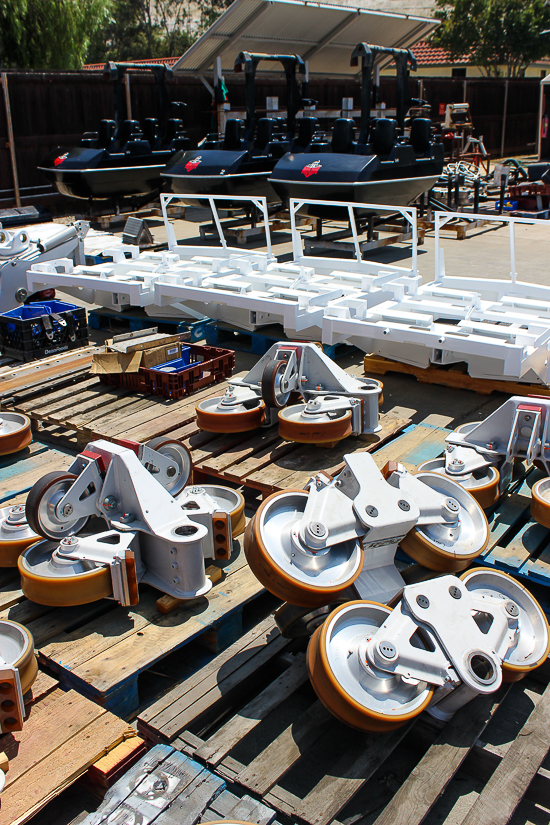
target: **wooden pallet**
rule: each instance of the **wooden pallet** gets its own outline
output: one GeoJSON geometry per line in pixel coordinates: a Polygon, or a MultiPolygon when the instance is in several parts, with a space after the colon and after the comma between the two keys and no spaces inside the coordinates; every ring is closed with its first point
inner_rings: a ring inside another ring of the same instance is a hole
{"type": "MultiPolygon", "coordinates": [[[[208,396],[224,394],[227,383],[208,387],[188,398],[174,401],[109,387],[101,384],[97,376],[83,378],[51,392],[27,390],[15,397],[9,409],[29,415],[41,439],[73,449],[79,449],[95,438],[115,439],[121,437],[142,441],[166,434],[182,440],[190,450],[196,468],[197,478],[216,477],[232,484],[241,484],[265,492],[271,492],[296,481],[293,477],[297,472],[303,479],[312,472],[342,465],[343,454],[357,450],[375,449],[406,427],[414,410],[397,406],[381,416],[381,431],[373,437],[349,438],[331,450],[285,442],[279,437],[276,427],[251,433],[222,435],[200,432],[195,422],[195,407],[198,402],[208,396]]],[[[357,366],[349,369],[350,374],[361,376],[361,368],[357,366]]]]}
{"type": "Polygon", "coordinates": [[[0,750],[5,752],[9,760],[9,770],[6,776],[6,785],[1,797],[0,812],[0,825],[19,825],[27,821],[51,800],[88,771],[91,766],[124,741],[134,744],[141,741],[128,724],[74,691],[64,692],[54,678],[40,671],[32,690],[32,699],[22,731],[6,734],[0,738],[0,750]]]}
{"type": "Polygon", "coordinates": [[[473,391],[481,395],[489,395],[494,392],[502,392],[511,395],[527,395],[532,394],[550,396],[550,385],[536,384],[500,380],[474,378],[468,375],[466,364],[447,366],[432,365],[427,368],[423,368],[388,359],[374,354],[364,356],[364,369],[366,374],[383,375],[389,373],[395,373],[414,376],[420,383],[434,384],[473,391]]]}
{"type": "Polygon", "coordinates": [[[436,725],[426,714],[390,734],[368,734],[354,731],[337,721],[317,700],[309,684],[303,654],[296,654],[288,670],[228,717],[221,726],[201,737],[186,730],[172,744],[211,770],[242,792],[250,793],[270,807],[300,823],[324,825],[337,822],[336,816],[351,822],[360,815],[379,825],[415,825],[436,811],[439,798],[444,812],[452,805],[467,775],[476,777],[479,794],[470,812],[452,822],[505,824],[528,790],[528,799],[548,805],[550,790],[550,772],[540,768],[547,751],[550,732],[550,687],[541,696],[540,687],[531,678],[469,703],[445,726],[436,725]],[[536,709],[528,715],[535,702],[536,709]]]}
{"type": "Polygon", "coordinates": [[[94,329],[109,330],[114,332],[143,330],[157,327],[161,332],[176,333],[189,332],[189,339],[192,343],[196,343],[204,339],[206,325],[210,322],[207,318],[200,321],[183,320],[177,317],[157,317],[149,316],[144,310],[138,309],[122,313],[103,308],[90,311],[88,318],[88,325],[94,329]]]}
{"type": "MultiPolygon", "coordinates": [[[[286,339],[286,335],[282,326],[276,324],[260,327],[254,331],[241,329],[219,321],[209,321],[204,328],[205,339],[207,344],[214,346],[250,353],[262,356],[275,344],[286,339]]],[[[356,350],[355,346],[345,343],[338,343],[333,345],[323,344],[323,351],[332,359],[343,356],[356,350]]]]}
{"type": "Polygon", "coordinates": [[[226,790],[226,782],[201,765],[170,746],[158,745],[145,756],[108,791],[105,799],[96,812],[78,820],[79,825],[99,825],[104,822],[138,822],[145,825],[154,821],[155,825],[189,825],[224,818],[236,820],[241,819],[260,825],[275,825],[276,812],[247,795],[240,798],[226,790]]]}
{"type": "MultiPolygon", "coordinates": [[[[467,212],[464,219],[454,219],[440,227],[440,232],[448,231],[455,232],[457,240],[461,240],[466,239],[468,233],[476,229],[489,225],[492,221],[480,219],[475,220],[467,218],[467,212]]],[[[417,225],[425,231],[433,231],[435,228],[435,222],[425,219],[419,219],[417,225]]]]}
{"type": "MultiPolygon", "coordinates": [[[[242,610],[247,603],[265,591],[248,568],[240,538],[234,542],[234,551],[229,562],[217,561],[213,565],[219,577],[207,597],[167,607],[158,590],[148,586],[140,587],[140,603],[130,611],[107,599],[79,607],[55,608],[38,605],[26,599],[21,591],[19,572],[13,567],[0,571],[0,616],[22,622],[33,633],[41,662],[58,676],[63,688],[74,689],[122,716],[131,713],[139,704],[138,679],[140,674],[171,653],[197,638],[214,653],[231,643],[242,634],[242,610]]],[[[74,451],[52,449],[38,441],[17,455],[4,458],[0,464],[0,505],[24,504],[29,488],[51,468],[66,469],[73,460],[74,451]]]]}

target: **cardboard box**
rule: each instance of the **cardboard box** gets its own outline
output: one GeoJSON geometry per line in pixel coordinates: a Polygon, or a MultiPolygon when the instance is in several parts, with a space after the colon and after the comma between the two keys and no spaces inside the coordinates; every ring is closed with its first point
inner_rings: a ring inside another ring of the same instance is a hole
{"type": "Polygon", "coordinates": [[[116,338],[106,341],[106,351],[94,355],[90,374],[106,374],[137,373],[141,367],[150,368],[162,363],[180,357],[183,340],[187,339],[187,333],[163,336],[154,335],[133,340],[129,338],[118,342],[116,338]]]}

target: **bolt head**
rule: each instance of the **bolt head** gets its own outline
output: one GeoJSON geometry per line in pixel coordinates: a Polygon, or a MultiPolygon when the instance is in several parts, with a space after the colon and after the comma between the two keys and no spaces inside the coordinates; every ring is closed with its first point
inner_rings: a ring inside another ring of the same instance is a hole
{"type": "Polygon", "coordinates": [[[366,505],[365,510],[367,515],[375,519],[378,515],[378,511],[376,507],[372,505],[366,505]]]}
{"type": "Polygon", "coordinates": [[[446,508],[451,512],[455,513],[459,512],[460,506],[457,501],[453,498],[448,498],[446,499],[445,504],[446,508]]]}
{"type": "Polygon", "coordinates": [[[516,618],[519,616],[519,609],[517,605],[512,601],[508,601],[505,605],[505,610],[511,617],[516,618]]]}
{"type": "Polygon", "coordinates": [[[452,598],[458,600],[462,597],[462,593],[459,587],[453,585],[449,587],[448,591],[452,598]]]}
{"type": "Polygon", "coordinates": [[[177,471],[176,467],[172,466],[171,466],[167,468],[167,475],[169,478],[173,478],[176,475],[177,471]]]}
{"type": "Polygon", "coordinates": [[[416,597],[416,601],[419,607],[426,609],[428,608],[430,604],[429,599],[424,595],[420,594],[416,597]]]}
{"type": "Polygon", "coordinates": [[[69,503],[68,503],[63,507],[62,512],[62,514],[67,517],[71,515],[73,512],[73,506],[69,503]]]}
{"type": "Polygon", "coordinates": [[[410,503],[405,500],[399,500],[398,502],[398,506],[402,511],[406,512],[410,511],[410,503]]]}

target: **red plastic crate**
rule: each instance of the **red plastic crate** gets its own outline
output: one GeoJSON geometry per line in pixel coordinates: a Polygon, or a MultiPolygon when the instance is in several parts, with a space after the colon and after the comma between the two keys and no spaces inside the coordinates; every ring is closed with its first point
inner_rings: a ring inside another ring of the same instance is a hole
{"type": "Polygon", "coordinates": [[[208,385],[218,383],[231,377],[235,362],[235,354],[233,350],[205,345],[185,343],[190,349],[190,367],[179,373],[160,372],[158,368],[140,368],[139,373],[127,373],[100,375],[101,383],[176,400],[186,397],[208,385]]]}

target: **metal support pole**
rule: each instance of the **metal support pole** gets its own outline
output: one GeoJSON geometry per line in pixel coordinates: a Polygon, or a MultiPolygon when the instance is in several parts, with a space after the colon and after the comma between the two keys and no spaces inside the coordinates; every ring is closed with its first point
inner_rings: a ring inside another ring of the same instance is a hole
{"type": "Polygon", "coordinates": [[[540,85],[538,114],[537,123],[536,148],[536,154],[539,161],[541,160],[541,137],[542,121],[543,113],[544,91],[544,86],[541,81],[540,85]]]}
{"type": "Polygon", "coordinates": [[[21,207],[21,202],[18,177],[13,129],[9,96],[7,73],[2,71],[1,78],[6,116],[8,135],[8,142],[13,179],[14,184],[15,202],[17,207],[21,207]]]}
{"type": "Polygon", "coordinates": [[[127,115],[127,119],[130,120],[132,119],[131,92],[130,94],[130,76],[128,72],[126,72],[124,77],[125,85],[126,105],[127,115]]]}
{"type": "Polygon", "coordinates": [[[509,81],[507,78],[505,82],[504,103],[502,129],[500,153],[501,158],[505,157],[504,156],[505,143],[506,123],[507,115],[508,99],[509,81]]]}
{"type": "Polygon", "coordinates": [[[480,187],[480,179],[476,178],[474,181],[474,199],[473,210],[476,215],[479,211],[480,187]]]}
{"type": "Polygon", "coordinates": [[[498,214],[501,215],[503,214],[504,195],[506,188],[507,181],[504,175],[501,178],[500,192],[499,209],[498,214]]]}

